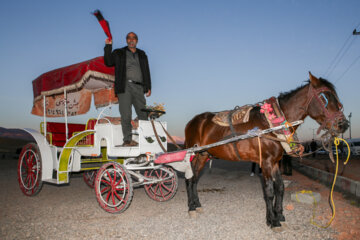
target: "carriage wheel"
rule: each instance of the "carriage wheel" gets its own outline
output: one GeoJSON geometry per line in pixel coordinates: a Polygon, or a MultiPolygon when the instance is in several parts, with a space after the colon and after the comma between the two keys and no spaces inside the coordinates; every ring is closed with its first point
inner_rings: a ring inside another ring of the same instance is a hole
{"type": "Polygon", "coordinates": [[[115,162],[111,162],[103,165],[98,171],[95,181],[95,189],[97,200],[101,207],[106,211],[112,213],[120,213],[125,211],[129,206],[132,200],[133,194],[133,190],[132,181],[130,176],[127,170],[120,164],[115,162]]]}
{"type": "Polygon", "coordinates": [[[18,165],[17,170],[17,176],[20,188],[23,193],[27,196],[34,196],[39,193],[41,189],[43,181],[41,180],[42,176],[42,169],[40,152],[38,146],[34,143],[29,143],[23,147],[19,157],[18,165]]]}
{"type": "Polygon", "coordinates": [[[159,182],[151,184],[146,184],[144,187],[145,191],[150,198],[156,201],[162,202],[167,201],[173,198],[177,192],[178,186],[178,179],[177,174],[172,168],[168,167],[161,167],[163,168],[146,171],[145,172],[144,176],[150,178],[158,179],[161,178],[167,178],[171,175],[167,172],[163,170],[165,169],[170,171],[174,174],[173,175],[172,177],[166,180],[159,182]]]}
{"type": "Polygon", "coordinates": [[[89,171],[85,171],[83,174],[83,178],[85,182],[90,188],[94,188],[94,184],[97,172],[97,170],[93,170],[89,171]]]}

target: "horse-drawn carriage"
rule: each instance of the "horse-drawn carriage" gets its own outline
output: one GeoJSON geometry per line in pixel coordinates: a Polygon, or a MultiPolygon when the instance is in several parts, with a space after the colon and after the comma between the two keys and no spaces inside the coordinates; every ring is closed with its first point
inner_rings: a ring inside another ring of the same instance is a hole
{"type": "Polygon", "coordinates": [[[166,123],[153,120],[162,113],[151,110],[151,121],[133,121],[133,136],[140,145],[133,147],[122,147],[121,119],[109,117],[105,112],[108,107],[118,102],[113,92],[114,76],[113,68],[106,68],[101,57],[46,73],[33,81],[34,101],[32,113],[44,117],[40,132],[26,129],[34,138],[36,143],[31,143],[25,146],[20,154],[18,166],[18,178],[21,190],[25,195],[32,196],[39,192],[43,182],[58,184],[68,183],[70,173],[83,171],[85,180],[89,186],[94,186],[98,202],[103,209],[109,212],[116,213],[125,211],[131,202],[133,194],[133,187],[143,185],[148,196],[157,201],[167,201],[175,196],[179,180],[174,169],[185,172],[189,213],[196,213],[201,206],[197,191],[197,185],[201,171],[210,157],[233,161],[245,160],[259,163],[262,168],[263,189],[266,206],[266,223],[272,227],[280,226],[280,222],[285,220],[283,213],[283,205],[284,186],[279,167],[279,162],[285,150],[291,154],[301,150],[301,145],[293,137],[298,126],[308,115],[320,124],[318,131],[325,130],[327,136],[335,136],[347,129],[348,123],[343,113],[343,109],[334,87],[330,82],[314,77],[310,72],[310,79],[308,83],[289,92],[281,94],[278,98],[271,98],[239,111],[242,121],[235,124],[233,116],[236,111],[224,111],[219,114],[207,112],[196,116],[187,124],[185,131],[185,150],[165,154],[167,143],[166,123]],[[67,122],[68,117],[85,113],[89,110],[92,96],[96,107],[105,107],[96,119],[89,119],[86,124],[72,124],[67,122]],[[65,123],[47,121],[47,117],[65,117],[65,123]]]}
{"type": "Polygon", "coordinates": [[[178,181],[176,171],[171,167],[154,163],[156,155],[167,150],[166,122],[155,121],[155,118],[164,112],[151,109],[144,109],[150,112],[151,121],[132,121],[133,129],[133,138],[138,142],[138,146],[124,147],[120,118],[107,115],[112,105],[118,103],[113,91],[114,79],[114,70],[105,66],[101,56],[81,63],[58,69],[45,73],[33,81],[34,101],[32,114],[43,116],[43,121],[40,125],[40,132],[30,129],[24,129],[32,135],[35,141],[24,146],[20,155],[17,169],[19,185],[23,193],[28,196],[35,196],[41,189],[43,182],[55,184],[68,184],[71,172],[83,172],[85,182],[91,187],[95,187],[97,199],[101,207],[109,212],[122,212],[129,206],[133,195],[133,187],[143,185],[148,196],[157,201],[168,201],[177,193],[178,181]],[[86,124],[68,123],[69,116],[74,116],[88,112],[92,99],[96,107],[103,107],[98,117],[87,120],[86,124]],[[66,122],[56,122],[48,121],[49,117],[62,117],[66,122]]]}

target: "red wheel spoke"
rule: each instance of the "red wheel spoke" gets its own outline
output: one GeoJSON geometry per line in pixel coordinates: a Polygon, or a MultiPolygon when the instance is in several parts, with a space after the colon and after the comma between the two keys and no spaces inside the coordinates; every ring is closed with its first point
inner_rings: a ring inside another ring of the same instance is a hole
{"type": "Polygon", "coordinates": [[[111,185],[111,182],[107,181],[108,180],[101,179],[101,183],[108,184],[106,185],[111,185]]]}
{"type": "Polygon", "coordinates": [[[109,202],[109,198],[111,194],[111,191],[108,191],[106,198],[106,202],[109,202]]]}
{"type": "Polygon", "coordinates": [[[28,165],[28,156],[27,158],[26,153],[23,158],[21,166],[22,165],[25,169],[28,165]]]}
{"type": "Polygon", "coordinates": [[[122,197],[117,194],[119,193],[115,192],[115,194],[117,198],[120,202],[124,202],[122,197]]]}
{"type": "Polygon", "coordinates": [[[24,155],[24,159],[27,165],[29,164],[29,156],[30,152],[29,151],[25,153],[27,154],[24,155]]]}
{"type": "Polygon", "coordinates": [[[160,193],[163,199],[165,199],[165,194],[163,192],[161,187],[160,189],[160,193]]]}
{"type": "Polygon", "coordinates": [[[30,188],[31,188],[32,184],[33,184],[33,180],[30,174],[29,177],[29,178],[27,187],[30,188]]]}
{"type": "Polygon", "coordinates": [[[116,183],[116,179],[117,171],[114,171],[113,181],[112,181],[115,185],[116,183]]]}
{"type": "Polygon", "coordinates": [[[157,183],[154,189],[154,193],[158,193],[157,192],[159,188],[159,185],[157,183]]]}
{"type": "Polygon", "coordinates": [[[112,202],[114,206],[116,202],[115,201],[115,194],[113,192],[111,193],[112,201],[112,202]]]}
{"type": "Polygon", "coordinates": [[[155,173],[157,176],[157,178],[160,178],[161,174],[161,171],[159,175],[159,171],[155,171],[155,173]]]}
{"type": "Polygon", "coordinates": [[[125,188],[116,188],[117,191],[126,191],[127,190],[126,186],[125,188]]]}
{"type": "Polygon", "coordinates": [[[162,188],[168,191],[169,193],[171,190],[171,188],[169,188],[165,185],[162,183],[161,184],[162,188]]]}
{"type": "Polygon", "coordinates": [[[174,181],[172,179],[169,179],[162,181],[162,183],[172,183],[174,181]]]}
{"type": "Polygon", "coordinates": [[[35,182],[36,178],[35,174],[32,173],[30,176],[32,181],[31,180],[32,184],[31,184],[32,186],[35,182]]]}
{"type": "Polygon", "coordinates": [[[123,182],[123,178],[120,178],[118,182],[115,183],[115,187],[119,185],[119,184],[123,182]]]}
{"type": "Polygon", "coordinates": [[[110,174],[109,171],[106,171],[106,173],[109,179],[110,182],[110,186],[112,183],[112,179],[110,174]]]}
{"type": "Polygon", "coordinates": [[[22,161],[21,164],[22,170],[24,170],[26,168],[26,159],[24,159],[25,161],[22,161]]]}
{"type": "Polygon", "coordinates": [[[24,186],[25,184],[28,188],[30,185],[29,183],[31,179],[30,176],[31,175],[27,175],[25,181],[24,182],[24,186]]]}
{"type": "Polygon", "coordinates": [[[108,186],[106,187],[101,190],[101,194],[103,194],[105,192],[110,190],[110,187],[108,186]]]}
{"type": "Polygon", "coordinates": [[[33,163],[34,155],[32,154],[31,153],[28,164],[30,168],[31,167],[32,168],[33,167],[33,163]]]}

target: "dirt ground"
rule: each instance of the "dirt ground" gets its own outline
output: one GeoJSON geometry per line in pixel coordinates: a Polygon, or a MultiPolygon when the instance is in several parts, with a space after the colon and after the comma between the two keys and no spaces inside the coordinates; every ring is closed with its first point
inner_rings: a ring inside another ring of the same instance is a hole
{"type": "MultiPolygon", "coordinates": [[[[353,228],[350,226],[355,226],[360,220],[359,199],[348,198],[342,194],[334,191],[334,196],[336,216],[331,226],[335,229],[340,232],[338,239],[360,239],[360,232],[359,228],[353,228]],[[349,200],[344,205],[344,197],[349,200]],[[356,204],[359,207],[355,207],[356,204]]],[[[347,159],[347,156],[339,154],[338,159],[338,175],[357,181],[360,181],[360,156],[351,156],[346,164],[344,164],[347,159]]],[[[336,170],[336,155],[334,155],[335,163],[332,162],[327,154],[317,154],[314,158],[311,154],[309,157],[299,160],[300,164],[306,165],[329,172],[334,174],[336,170]]],[[[285,179],[291,179],[296,181],[300,181],[308,188],[320,193],[323,199],[329,199],[330,190],[323,187],[325,186],[312,180],[296,172],[292,177],[285,177],[285,179]]],[[[329,202],[323,202],[319,204],[318,208],[325,208],[330,205],[329,202]]],[[[328,214],[327,220],[332,214],[331,209],[329,207],[328,214]]],[[[289,187],[288,190],[294,190],[298,191],[298,189],[289,187]]],[[[317,218],[323,220],[323,215],[319,215],[317,218]]]]}
{"type": "Polygon", "coordinates": [[[134,199],[130,207],[125,213],[118,215],[112,215],[104,212],[97,204],[93,193],[82,180],[81,176],[74,176],[69,186],[57,186],[45,184],[42,190],[38,196],[30,198],[23,196],[18,188],[16,178],[16,159],[4,161],[0,158],[0,184],[5,194],[0,195],[0,239],[131,239],[267,239],[360,239],[360,208],[350,200],[345,198],[341,193],[333,192],[336,212],[335,218],[329,228],[322,229],[311,224],[310,221],[314,207],[311,205],[290,201],[290,194],[302,190],[309,190],[321,193],[321,200],[315,209],[315,222],[321,225],[326,225],[332,216],[332,212],[328,202],[329,194],[329,188],[300,174],[294,170],[292,176],[284,176],[284,180],[290,180],[291,184],[285,189],[284,210],[287,221],[287,229],[281,233],[275,233],[266,226],[264,216],[265,208],[259,178],[255,176],[250,178],[250,165],[245,163],[229,163],[221,160],[215,161],[211,170],[206,169],[199,183],[199,194],[206,212],[193,221],[187,218],[186,193],[183,178],[179,183],[179,191],[173,200],[165,203],[160,203],[152,201],[146,197],[143,189],[136,189],[134,199]]]}
{"type": "MultiPolygon", "coordinates": [[[[335,238],[341,240],[354,239],[360,239],[360,228],[359,224],[360,220],[360,209],[355,202],[344,197],[343,194],[334,191],[333,196],[335,207],[335,217],[330,227],[334,229],[339,233],[335,238]]],[[[332,216],[332,211],[330,207],[329,201],[330,197],[330,189],[326,187],[320,183],[313,180],[301,174],[294,170],[292,176],[284,176],[284,179],[293,181],[295,183],[302,183],[300,184],[292,184],[286,188],[286,191],[291,191],[295,192],[305,190],[310,190],[321,194],[321,200],[315,209],[315,222],[320,225],[325,226],[330,220],[332,216]]],[[[290,209],[294,206],[283,206],[287,209],[290,209]]]]}

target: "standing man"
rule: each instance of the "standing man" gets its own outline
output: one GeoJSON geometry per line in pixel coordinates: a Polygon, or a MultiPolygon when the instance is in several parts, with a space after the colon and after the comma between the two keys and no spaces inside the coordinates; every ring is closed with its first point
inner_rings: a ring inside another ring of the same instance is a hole
{"type": "Polygon", "coordinates": [[[141,111],[141,109],[145,108],[146,102],[144,95],[148,98],[151,94],[151,80],[148,59],[144,51],[136,48],[138,41],[138,36],[133,32],[129,32],[126,37],[127,46],[112,51],[112,41],[107,38],[105,42],[106,44],[104,50],[104,61],[106,66],[110,67],[115,66],[115,86],[114,90],[119,102],[119,109],[121,117],[121,121],[123,134],[123,146],[135,146],[139,144],[136,141],[132,140],[132,128],[131,124],[132,110],[133,105],[139,120],[149,120],[146,112],[141,111]]]}

